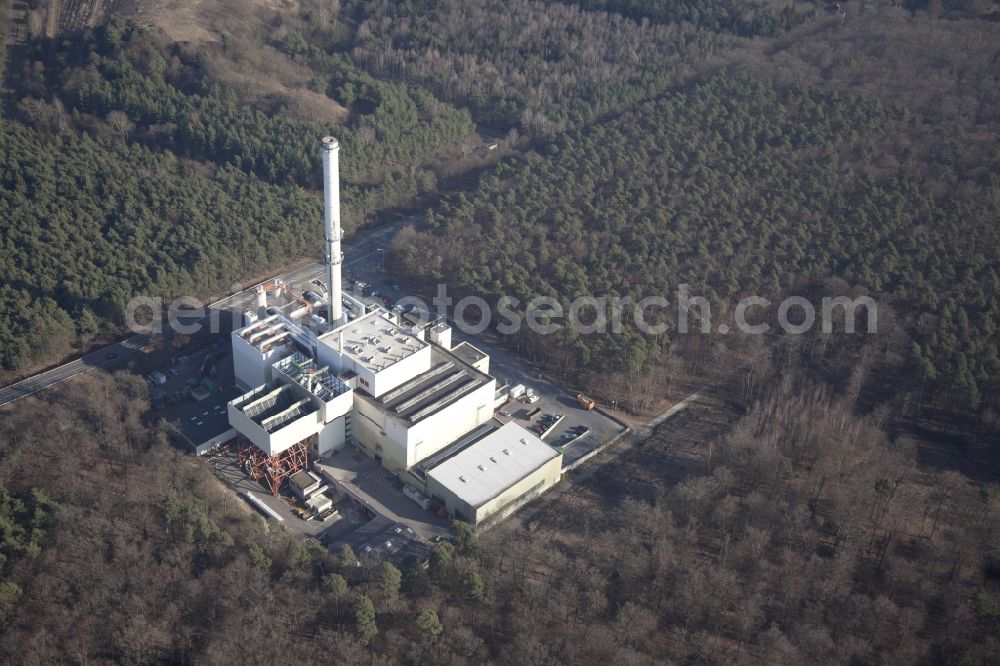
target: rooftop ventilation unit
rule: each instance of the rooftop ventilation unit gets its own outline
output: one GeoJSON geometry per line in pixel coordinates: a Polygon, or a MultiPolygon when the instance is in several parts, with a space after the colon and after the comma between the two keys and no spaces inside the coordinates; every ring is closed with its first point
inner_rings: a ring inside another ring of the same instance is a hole
{"type": "Polygon", "coordinates": [[[504,454],[505,455],[510,456],[511,454],[509,449],[505,448],[501,450],[504,454]]]}
{"type": "Polygon", "coordinates": [[[479,470],[484,472],[486,471],[486,467],[483,465],[481,464],[477,466],[479,470]]]}

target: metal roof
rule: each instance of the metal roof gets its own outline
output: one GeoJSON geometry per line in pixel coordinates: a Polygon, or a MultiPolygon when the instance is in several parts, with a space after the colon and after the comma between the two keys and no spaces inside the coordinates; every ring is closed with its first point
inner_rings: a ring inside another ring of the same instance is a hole
{"type": "Polygon", "coordinates": [[[427,471],[437,466],[449,458],[453,457],[469,446],[497,429],[498,425],[496,421],[492,420],[487,423],[462,436],[452,444],[416,464],[413,471],[419,478],[426,478],[427,471]]]}
{"type": "Polygon", "coordinates": [[[380,396],[378,400],[380,405],[390,413],[411,423],[415,423],[436,413],[465,395],[479,388],[490,380],[489,376],[461,363],[451,354],[434,346],[431,351],[431,369],[416,376],[380,396]]]}
{"type": "Polygon", "coordinates": [[[308,399],[297,400],[289,386],[274,382],[270,384],[259,387],[233,400],[232,404],[267,432],[272,434],[280,429],[290,422],[316,411],[316,407],[311,404],[308,399]]]}
{"type": "Polygon", "coordinates": [[[309,392],[325,402],[328,402],[334,398],[350,390],[348,386],[329,371],[327,367],[321,367],[311,358],[297,351],[290,356],[275,363],[273,367],[287,376],[293,381],[306,388],[309,392]]]}
{"type": "Polygon", "coordinates": [[[434,479],[472,507],[478,507],[497,496],[560,454],[534,434],[514,422],[510,422],[427,472],[428,478],[434,479]]]}

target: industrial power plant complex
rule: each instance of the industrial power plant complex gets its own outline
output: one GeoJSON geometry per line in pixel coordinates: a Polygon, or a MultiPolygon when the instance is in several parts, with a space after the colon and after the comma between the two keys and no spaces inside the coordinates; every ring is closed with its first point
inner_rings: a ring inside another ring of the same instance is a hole
{"type": "Polygon", "coordinates": [[[321,145],[324,177],[325,283],[300,294],[279,280],[257,288],[255,306],[242,314],[242,326],[231,333],[235,384],[244,393],[227,403],[229,425],[239,434],[233,443],[242,469],[276,495],[289,479],[297,487],[309,485],[312,464],[351,448],[373,459],[402,482],[408,496],[425,507],[480,527],[497,522],[560,481],[563,453],[517,422],[495,420],[495,411],[508,400],[509,392],[490,375],[489,356],[466,341],[452,347],[452,330],[445,321],[431,321],[366,303],[343,291],[337,138],[325,137],[321,145]]]}

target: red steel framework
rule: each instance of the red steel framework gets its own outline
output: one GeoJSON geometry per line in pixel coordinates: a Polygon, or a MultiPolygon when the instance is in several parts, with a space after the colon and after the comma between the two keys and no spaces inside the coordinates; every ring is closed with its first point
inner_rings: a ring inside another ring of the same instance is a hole
{"type": "Polygon", "coordinates": [[[263,480],[274,496],[277,496],[282,485],[287,478],[297,471],[308,468],[308,449],[317,437],[313,435],[287,449],[279,454],[269,457],[259,448],[249,440],[242,436],[238,437],[236,443],[236,451],[241,468],[257,481],[263,480]]]}

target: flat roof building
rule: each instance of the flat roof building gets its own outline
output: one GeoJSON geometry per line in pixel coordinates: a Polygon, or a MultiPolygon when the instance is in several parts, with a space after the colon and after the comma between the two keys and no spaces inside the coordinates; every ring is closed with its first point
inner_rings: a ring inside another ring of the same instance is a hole
{"type": "Polygon", "coordinates": [[[376,311],[320,336],[316,352],[318,361],[340,372],[353,371],[357,376],[358,385],[370,394],[377,397],[430,368],[430,345],[393,322],[381,312],[376,311]]]}
{"type": "Polygon", "coordinates": [[[535,435],[516,423],[509,422],[427,471],[427,494],[443,502],[450,515],[480,527],[499,521],[559,481],[561,475],[562,455],[535,435]]]}
{"type": "Polygon", "coordinates": [[[275,456],[296,444],[318,433],[322,426],[316,405],[310,400],[297,395],[288,384],[272,382],[256,388],[229,402],[228,411],[230,424],[268,456],[275,456]]]}
{"type": "Polygon", "coordinates": [[[492,419],[495,381],[492,377],[480,372],[438,347],[428,348],[430,364],[428,369],[376,397],[360,390],[356,392],[356,436],[361,449],[369,455],[378,458],[387,469],[400,473],[444,448],[468,432],[492,419]]]}
{"type": "Polygon", "coordinates": [[[324,335],[320,336],[320,340],[360,367],[374,373],[382,371],[427,347],[427,343],[411,335],[378,312],[373,312],[324,335]]]}
{"type": "Polygon", "coordinates": [[[350,438],[351,428],[351,417],[354,401],[351,389],[326,366],[320,367],[315,360],[298,350],[273,365],[273,376],[288,384],[295,393],[310,400],[318,410],[319,419],[322,425],[312,448],[312,455],[319,457],[323,457],[343,447],[350,438]]]}
{"type": "Polygon", "coordinates": [[[303,469],[291,474],[288,479],[292,491],[299,499],[304,501],[313,495],[326,489],[320,477],[314,473],[303,469]]]}
{"type": "Polygon", "coordinates": [[[484,352],[479,349],[468,342],[464,341],[451,348],[451,352],[465,362],[483,373],[489,373],[489,356],[484,352]]]}
{"type": "Polygon", "coordinates": [[[311,331],[297,324],[282,314],[271,314],[231,333],[236,384],[242,388],[250,388],[272,381],[272,365],[293,352],[296,344],[308,348],[314,344],[315,336],[311,331]]]}

